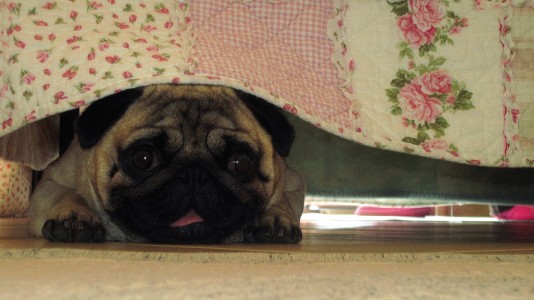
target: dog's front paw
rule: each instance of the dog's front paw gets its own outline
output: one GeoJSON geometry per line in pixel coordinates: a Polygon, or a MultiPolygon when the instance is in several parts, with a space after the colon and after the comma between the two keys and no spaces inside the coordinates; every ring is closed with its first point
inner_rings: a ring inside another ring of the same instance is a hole
{"type": "Polygon", "coordinates": [[[105,232],[103,227],[100,222],[88,215],[78,213],[74,211],[69,214],[63,216],[59,216],[55,219],[50,219],[46,221],[42,228],[42,233],[44,237],[53,242],[102,242],[105,238],[105,232]]]}
{"type": "Polygon", "coordinates": [[[297,243],[302,240],[302,232],[298,223],[287,216],[283,215],[265,215],[254,225],[248,226],[244,231],[244,238],[245,242],[256,243],[273,243],[286,244],[297,243]]]}

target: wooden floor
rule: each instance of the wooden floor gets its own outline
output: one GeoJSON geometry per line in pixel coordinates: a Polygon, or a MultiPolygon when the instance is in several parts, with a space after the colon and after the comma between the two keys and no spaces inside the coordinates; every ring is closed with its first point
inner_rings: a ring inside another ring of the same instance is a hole
{"type": "Polygon", "coordinates": [[[240,244],[218,245],[164,245],[121,243],[107,243],[90,245],[56,244],[30,237],[27,232],[27,219],[0,219],[0,249],[13,248],[46,248],[69,247],[81,249],[160,251],[215,251],[240,251],[330,253],[378,253],[423,252],[488,253],[496,252],[534,254],[534,222],[522,222],[470,221],[430,220],[413,219],[389,220],[382,218],[348,216],[343,218],[338,216],[332,217],[304,215],[302,223],[304,237],[302,242],[296,245],[262,245],[240,244]]]}

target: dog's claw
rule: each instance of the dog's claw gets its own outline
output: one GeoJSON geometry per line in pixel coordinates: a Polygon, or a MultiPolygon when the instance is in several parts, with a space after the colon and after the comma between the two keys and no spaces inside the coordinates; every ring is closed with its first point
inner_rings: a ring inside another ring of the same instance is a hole
{"type": "Polygon", "coordinates": [[[50,219],[46,221],[42,228],[42,233],[44,237],[53,242],[102,242],[105,238],[105,233],[104,229],[100,223],[92,223],[78,218],[77,214],[73,213],[71,216],[63,220],[55,219],[50,219]]]}
{"type": "Polygon", "coordinates": [[[272,243],[285,244],[298,243],[302,238],[302,233],[300,227],[296,226],[292,226],[290,229],[282,228],[272,228],[268,226],[251,226],[245,229],[244,236],[244,241],[251,243],[272,243]],[[274,231],[277,234],[273,234],[274,231]]]}

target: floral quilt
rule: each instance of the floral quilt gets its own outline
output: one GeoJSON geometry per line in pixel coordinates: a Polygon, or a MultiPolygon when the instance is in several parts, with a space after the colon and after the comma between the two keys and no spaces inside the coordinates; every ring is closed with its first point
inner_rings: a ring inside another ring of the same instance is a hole
{"type": "Polygon", "coordinates": [[[369,146],[476,165],[507,167],[531,167],[534,163],[534,8],[532,0],[318,0],[314,1],[254,0],[160,0],[126,1],[105,0],[21,1],[0,0],[0,135],[5,135],[40,119],[86,105],[107,95],[138,86],[162,83],[227,85],[256,95],[329,132],[369,146]]]}

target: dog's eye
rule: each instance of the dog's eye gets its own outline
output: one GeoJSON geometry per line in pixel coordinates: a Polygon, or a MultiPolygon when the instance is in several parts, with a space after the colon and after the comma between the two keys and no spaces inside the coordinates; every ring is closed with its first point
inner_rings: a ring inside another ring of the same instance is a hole
{"type": "Polygon", "coordinates": [[[230,171],[236,174],[243,175],[248,174],[253,168],[253,164],[252,160],[248,154],[241,152],[236,152],[230,156],[230,158],[228,162],[228,166],[227,166],[230,171]]]}
{"type": "Polygon", "coordinates": [[[137,169],[141,170],[145,170],[149,169],[152,165],[154,160],[154,156],[153,152],[147,149],[140,149],[133,154],[132,159],[132,163],[137,169]]]}

